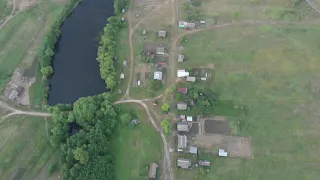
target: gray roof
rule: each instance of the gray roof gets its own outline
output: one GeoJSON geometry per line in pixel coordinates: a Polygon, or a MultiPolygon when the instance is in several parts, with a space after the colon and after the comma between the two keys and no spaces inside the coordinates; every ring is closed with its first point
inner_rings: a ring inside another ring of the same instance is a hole
{"type": "Polygon", "coordinates": [[[158,31],[158,36],[160,37],[164,37],[162,38],[166,37],[166,31],[158,31]]]}
{"type": "Polygon", "coordinates": [[[180,110],[186,110],[188,106],[187,105],[186,103],[178,103],[177,105],[177,109],[180,110]]]}
{"type": "Polygon", "coordinates": [[[162,72],[161,71],[157,71],[155,72],[154,73],[154,79],[157,80],[162,80],[162,72]]]}
{"type": "Polygon", "coordinates": [[[188,143],[187,136],[185,135],[178,135],[178,148],[186,148],[187,146],[187,141],[188,143]]]}
{"type": "Polygon", "coordinates": [[[199,166],[208,166],[206,167],[210,166],[210,161],[206,160],[200,160],[199,162],[199,166]]]}
{"type": "Polygon", "coordinates": [[[189,76],[185,79],[190,82],[195,82],[196,81],[196,77],[192,76],[189,76]]]}
{"type": "Polygon", "coordinates": [[[177,166],[184,169],[189,169],[191,165],[191,160],[182,158],[178,158],[177,162],[177,166]]]}
{"type": "Polygon", "coordinates": [[[184,122],[178,122],[177,125],[177,130],[180,131],[185,131],[183,132],[189,131],[189,128],[188,123],[184,122]]]}
{"type": "Polygon", "coordinates": [[[10,93],[8,98],[13,101],[16,99],[19,94],[20,93],[16,90],[12,90],[10,93]]]}
{"type": "Polygon", "coordinates": [[[194,29],[196,25],[195,23],[190,23],[188,22],[185,27],[186,28],[194,29]]]}
{"type": "Polygon", "coordinates": [[[148,177],[151,179],[157,178],[156,177],[156,173],[158,166],[156,163],[151,163],[149,169],[149,173],[148,177]]]}
{"type": "Polygon", "coordinates": [[[163,47],[156,47],[156,52],[159,53],[164,53],[165,52],[165,48],[163,47]]]}
{"type": "Polygon", "coordinates": [[[189,153],[194,154],[196,154],[197,156],[198,152],[198,148],[193,146],[192,145],[189,149],[189,153]]]}
{"type": "Polygon", "coordinates": [[[181,54],[178,54],[178,62],[183,62],[185,58],[185,56],[181,54]]]}

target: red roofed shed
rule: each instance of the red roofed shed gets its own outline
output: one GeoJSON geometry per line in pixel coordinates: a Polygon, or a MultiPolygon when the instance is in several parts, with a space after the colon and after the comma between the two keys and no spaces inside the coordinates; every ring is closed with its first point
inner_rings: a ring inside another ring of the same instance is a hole
{"type": "Polygon", "coordinates": [[[182,93],[187,94],[188,90],[187,88],[178,88],[178,92],[182,93]]]}

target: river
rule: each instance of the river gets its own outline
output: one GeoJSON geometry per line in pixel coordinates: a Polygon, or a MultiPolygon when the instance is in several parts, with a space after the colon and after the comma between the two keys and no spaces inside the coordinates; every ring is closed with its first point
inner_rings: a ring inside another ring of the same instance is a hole
{"type": "Polygon", "coordinates": [[[114,14],[113,0],[83,0],[75,9],[73,13],[65,20],[61,28],[61,35],[55,47],[55,54],[53,61],[54,74],[50,80],[50,84],[51,88],[49,94],[48,105],[54,105],[58,103],[72,103],[81,97],[96,95],[101,93],[107,91],[105,83],[100,76],[99,65],[96,59],[100,35],[106,23],[106,19],[114,14]]]}

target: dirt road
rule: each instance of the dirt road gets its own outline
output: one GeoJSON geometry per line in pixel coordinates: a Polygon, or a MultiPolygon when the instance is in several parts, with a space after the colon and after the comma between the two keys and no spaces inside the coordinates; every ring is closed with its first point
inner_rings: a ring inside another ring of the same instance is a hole
{"type": "Polygon", "coordinates": [[[0,107],[10,111],[12,111],[12,112],[2,117],[1,116],[2,121],[11,116],[16,115],[22,115],[39,116],[48,117],[52,116],[52,114],[43,112],[37,112],[27,111],[23,111],[16,109],[1,101],[0,102],[0,107]]]}

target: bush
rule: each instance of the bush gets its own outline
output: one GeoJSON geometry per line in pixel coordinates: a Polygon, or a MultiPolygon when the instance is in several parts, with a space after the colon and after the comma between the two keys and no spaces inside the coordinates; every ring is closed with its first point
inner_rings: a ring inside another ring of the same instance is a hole
{"type": "Polygon", "coordinates": [[[58,164],[56,161],[55,163],[51,164],[48,169],[48,173],[50,177],[57,169],[58,165],[58,164]]]}

